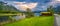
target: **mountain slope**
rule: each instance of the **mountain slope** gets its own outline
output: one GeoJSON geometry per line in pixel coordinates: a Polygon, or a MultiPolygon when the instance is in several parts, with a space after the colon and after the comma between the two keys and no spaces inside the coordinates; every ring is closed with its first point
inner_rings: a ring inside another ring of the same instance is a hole
{"type": "Polygon", "coordinates": [[[0,13],[5,12],[19,12],[16,8],[11,5],[6,5],[8,4],[0,1],[0,13]]]}

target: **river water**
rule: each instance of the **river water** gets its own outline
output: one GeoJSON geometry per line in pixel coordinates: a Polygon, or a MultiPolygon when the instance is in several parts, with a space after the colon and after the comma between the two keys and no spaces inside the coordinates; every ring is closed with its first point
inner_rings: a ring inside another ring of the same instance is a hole
{"type": "MultiPolygon", "coordinates": [[[[13,16],[12,19],[21,20],[19,19],[24,19],[25,17],[25,15],[21,16],[13,16]]],[[[7,21],[9,18],[9,16],[3,16],[1,17],[0,18],[0,22],[5,21],[7,21]]],[[[42,14],[38,13],[33,14],[36,16],[40,16],[42,14]]]]}

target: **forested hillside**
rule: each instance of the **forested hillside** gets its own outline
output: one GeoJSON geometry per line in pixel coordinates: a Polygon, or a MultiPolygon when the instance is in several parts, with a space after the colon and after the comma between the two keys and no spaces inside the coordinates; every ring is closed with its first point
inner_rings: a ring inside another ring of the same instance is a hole
{"type": "Polygon", "coordinates": [[[18,12],[20,11],[15,8],[15,7],[11,5],[6,5],[8,4],[1,1],[0,2],[0,13],[10,13],[14,12],[18,12]]]}

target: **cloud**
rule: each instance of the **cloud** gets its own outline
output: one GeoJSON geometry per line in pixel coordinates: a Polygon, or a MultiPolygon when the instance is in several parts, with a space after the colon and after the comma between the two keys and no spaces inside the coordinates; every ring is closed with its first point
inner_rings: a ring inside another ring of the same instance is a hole
{"type": "Polygon", "coordinates": [[[60,1],[60,0],[54,0],[56,1],[60,1]]]}
{"type": "Polygon", "coordinates": [[[5,0],[0,0],[0,1],[4,1],[5,0]]]}
{"type": "Polygon", "coordinates": [[[47,6],[53,5],[51,6],[56,7],[56,4],[57,6],[60,2],[60,0],[53,0],[50,2],[46,3],[46,7],[47,6]]]}
{"type": "MultiPolygon", "coordinates": [[[[36,9],[36,10],[41,10],[41,11],[46,10],[48,6],[49,6],[51,5],[55,7],[57,4],[60,3],[60,0],[51,0],[49,2],[45,3],[42,1],[41,3],[39,0],[37,2],[29,2],[29,0],[28,0],[28,3],[27,0],[22,2],[17,2],[17,1],[7,1],[9,5],[12,5],[15,6],[18,10],[24,10],[25,11],[27,8],[33,9],[33,10],[36,9]],[[44,9],[42,10],[42,9],[44,9]]],[[[33,0],[33,1],[35,1],[33,0]]]]}
{"type": "Polygon", "coordinates": [[[32,3],[20,2],[13,2],[13,4],[12,5],[16,7],[18,10],[22,10],[26,11],[27,8],[32,9],[36,7],[38,3],[32,3]]]}

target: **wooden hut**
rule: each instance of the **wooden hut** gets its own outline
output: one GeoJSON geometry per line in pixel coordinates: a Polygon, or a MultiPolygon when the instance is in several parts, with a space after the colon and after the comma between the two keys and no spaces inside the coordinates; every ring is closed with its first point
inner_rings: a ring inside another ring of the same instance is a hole
{"type": "Polygon", "coordinates": [[[41,12],[41,16],[52,16],[52,13],[50,12],[41,12]]]}

